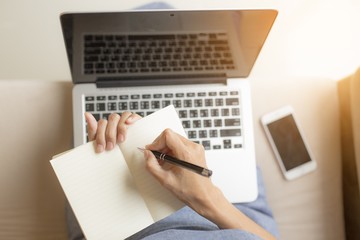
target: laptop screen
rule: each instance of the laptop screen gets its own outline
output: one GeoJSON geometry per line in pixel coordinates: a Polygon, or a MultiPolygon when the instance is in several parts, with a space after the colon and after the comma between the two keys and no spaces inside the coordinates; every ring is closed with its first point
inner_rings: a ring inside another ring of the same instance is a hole
{"type": "Polygon", "coordinates": [[[277,10],[220,10],[186,11],[162,10],[160,11],[104,12],[100,13],[66,13],[61,15],[61,23],[71,72],[74,83],[94,83],[100,81],[129,81],[139,79],[147,80],[162,79],[183,79],[188,78],[211,79],[211,77],[244,78],[248,76],[264,43],[277,15],[277,10]]]}

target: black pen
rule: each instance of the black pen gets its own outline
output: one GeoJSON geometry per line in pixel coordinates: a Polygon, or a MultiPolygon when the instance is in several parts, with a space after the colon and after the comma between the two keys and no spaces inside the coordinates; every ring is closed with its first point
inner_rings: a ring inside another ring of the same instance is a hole
{"type": "MultiPolygon", "coordinates": [[[[209,177],[212,175],[212,171],[210,170],[199,166],[176,158],[154,150],[148,150],[152,152],[157,159],[166,161],[166,162],[185,168],[203,176],[208,177],[209,177]]],[[[141,151],[147,150],[142,148],[137,148],[141,151]]]]}

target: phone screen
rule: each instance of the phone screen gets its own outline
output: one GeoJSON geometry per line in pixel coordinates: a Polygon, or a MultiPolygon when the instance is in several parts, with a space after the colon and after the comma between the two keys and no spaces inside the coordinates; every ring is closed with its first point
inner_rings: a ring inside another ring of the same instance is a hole
{"type": "Polygon", "coordinates": [[[267,124],[268,128],[286,170],[287,171],[295,168],[300,165],[312,161],[299,130],[294,119],[292,115],[289,115],[267,124]]]}

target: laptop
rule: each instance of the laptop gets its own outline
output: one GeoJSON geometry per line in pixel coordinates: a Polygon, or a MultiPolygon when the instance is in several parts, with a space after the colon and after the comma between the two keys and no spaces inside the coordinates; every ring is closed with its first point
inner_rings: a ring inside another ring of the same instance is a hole
{"type": "Polygon", "coordinates": [[[250,87],[247,79],[277,15],[277,10],[193,10],[189,11],[179,10],[148,10],[144,11],[83,13],[63,13],[60,18],[73,82],[73,108],[74,142],[75,147],[87,142],[86,123],[84,117],[84,111],[91,112],[97,119],[106,118],[113,112],[120,113],[130,111],[145,116],[171,104],[175,106],[189,139],[204,146],[209,169],[213,170],[212,180],[231,202],[249,202],[255,200],[258,194],[257,183],[254,139],[250,87]]]}

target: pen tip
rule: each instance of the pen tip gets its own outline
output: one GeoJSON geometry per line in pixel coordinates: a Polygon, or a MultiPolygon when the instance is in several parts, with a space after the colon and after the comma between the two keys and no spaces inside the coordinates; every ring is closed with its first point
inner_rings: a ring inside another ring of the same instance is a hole
{"type": "Polygon", "coordinates": [[[144,152],[145,149],[143,148],[137,147],[139,151],[140,150],[142,152],[144,152]]]}

